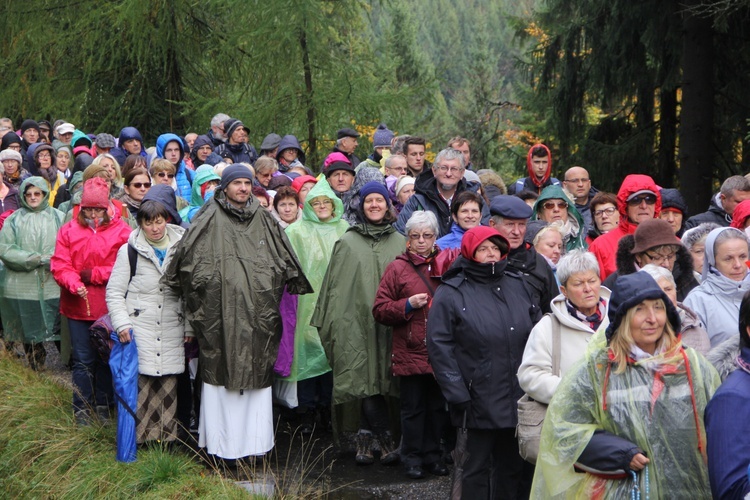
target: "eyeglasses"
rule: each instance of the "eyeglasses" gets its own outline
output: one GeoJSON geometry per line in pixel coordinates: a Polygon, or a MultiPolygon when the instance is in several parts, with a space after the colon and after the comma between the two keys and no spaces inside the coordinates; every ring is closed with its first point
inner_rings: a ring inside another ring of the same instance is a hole
{"type": "Polygon", "coordinates": [[[144,187],[149,189],[152,185],[152,183],[150,182],[140,183],[142,182],[134,182],[129,185],[129,186],[138,189],[140,189],[144,187]]]}
{"type": "Polygon", "coordinates": [[[641,204],[641,203],[645,201],[647,205],[654,205],[656,202],[656,196],[648,194],[649,195],[642,195],[631,199],[627,202],[629,206],[637,206],[641,204]]]}
{"type": "Polygon", "coordinates": [[[449,168],[446,166],[441,165],[441,166],[434,167],[442,173],[449,172],[453,174],[457,174],[458,173],[463,172],[464,169],[459,167],[451,167],[449,168]]]}
{"type": "Polygon", "coordinates": [[[44,194],[41,192],[31,192],[27,191],[24,195],[26,198],[39,197],[43,197],[44,194]]]}
{"type": "Polygon", "coordinates": [[[613,215],[615,213],[616,209],[617,208],[611,207],[608,208],[594,211],[594,216],[596,217],[600,217],[604,215],[605,214],[609,216],[613,215]]]}
{"type": "Polygon", "coordinates": [[[156,175],[161,178],[168,177],[169,179],[173,179],[175,176],[175,174],[173,174],[165,172],[160,172],[156,175]]]}
{"type": "Polygon", "coordinates": [[[47,158],[47,159],[51,158],[51,156],[49,152],[40,152],[37,157],[40,158],[47,158]]]}
{"type": "Polygon", "coordinates": [[[16,143],[14,143],[10,145],[7,148],[18,152],[22,149],[21,148],[20,144],[16,143]]]}
{"type": "Polygon", "coordinates": [[[566,182],[576,184],[583,184],[590,181],[590,179],[588,178],[576,178],[574,179],[563,180],[566,182]]]}
{"type": "Polygon", "coordinates": [[[413,234],[409,233],[409,238],[414,241],[419,241],[420,239],[429,240],[435,238],[435,234],[433,233],[413,234]]]}
{"type": "Polygon", "coordinates": [[[562,201],[556,202],[552,201],[548,201],[543,203],[543,208],[547,210],[552,210],[555,208],[561,209],[560,210],[568,208],[568,204],[566,202],[562,201]]]}
{"type": "Polygon", "coordinates": [[[321,201],[317,201],[311,202],[311,206],[314,208],[319,208],[328,205],[332,206],[333,202],[330,200],[325,200],[321,201]]]}
{"type": "Polygon", "coordinates": [[[643,252],[652,262],[660,264],[666,262],[674,261],[676,258],[676,253],[671,253],[666,255],[664,254],[651,254],[647,252],[643,252]]]}

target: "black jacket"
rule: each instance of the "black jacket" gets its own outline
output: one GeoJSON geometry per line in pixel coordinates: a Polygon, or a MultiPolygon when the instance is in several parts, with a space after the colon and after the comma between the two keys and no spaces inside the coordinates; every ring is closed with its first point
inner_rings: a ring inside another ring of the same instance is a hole
{"type": "Polygon", "coordinates": [[[257,152],[254,147],[254,146],[248,143],[242,143],[231,145],[228,143],[223,143],[214,149],[214,153],[223,159],[227,156],[231,157],[234,163],[246,163],[253,165],[258,156],[257,152]]]}
{"type": "MultiPolygon", "coordinates": [[[[437,182],[430,168],[418,176],[415,183],[415,192],[402,209],[394,226],[400,233],[405,235],[405,226],[414,211],[425,210],[433,212],[436,216],[439,228],[438,238],[450,233],[453,220],[450,212],[450,208],[438,193],[437,182]]],[[[469,190],[477,193],[480,185],[476,183],[467,183],[465,179],[461,179],[458,184],[454,197],[464,190],[469,190]]],[[[482,225],[488,225],[490,217],[489,207],[482,203],[482,225]]]]}
{"type": "Polygon", "coordinates": [[[518,248],[510,252],[507,258],[509,270],[519,273],[529,287],[535,304],[540,308],[543,313],[551,312],[551,301],[560,293],[554,273],[544,257],[538,254],[534,248],[529,243],[524,243],[518,248]]]}
{"type": "Polygon", "coordinates": [[[711,200],[708,211],[693,216],[688,219],[684,226],[685,230],[692,228],[701,224],[709,222],[716,223],[723,227],[727,227],[731,224],[732,218],[722,207],[720,203],[720,194],[716,194],[711,200]]]}
{"type": "MultiPolygon", "coordinates": [[[[427,329],[427,345],[429,358],[437,381],[447,401],[454,405],[470,402],[466,423],[468,428],[483,429],[511,429],[517,425],[517,401],[523,394],[516,376],[530,331],[541,316],[540,309],[533,304],[528,290],[520,276],[507,270],[507,261],[490,264],[482,264],[468,260],[461,256],[443,277],[443,284],[436,291],[429,314],[427,329]]],[[[463,412],[452,411],[453,425],[462,425],[463,412]]]]}
{"type": "MultiPolygon", "coordinates": [[[[677,252],[677,257],[673,267],[672,273],[677,287],[677,300],[682,303],[691,290],[699,285],[693,273],[693,263],[691,254],[684,246],[680,245],[677,252]]],[[[635,257],[631,252],[635,245],[634,239],[633,235],[627,235],[620,239],[616,256],[617,272],[613,273],[604,281],[603,285],[613,291],[617,277],[637,272],[635,257]]]]}

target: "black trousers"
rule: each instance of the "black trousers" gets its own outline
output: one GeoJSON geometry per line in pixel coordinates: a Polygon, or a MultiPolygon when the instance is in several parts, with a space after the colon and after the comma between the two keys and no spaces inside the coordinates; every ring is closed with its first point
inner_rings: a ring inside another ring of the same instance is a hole
{"type": "Polygon", "coordinates": [[[441,457],[440,440],[446,423],[449,419],[445,407],[445,401],[433,374],[400,376],[401,390],[401,417],[402,437],[401,458],[404,465],[408,467],[432,464],[439,461],[441,457]]]}
{"type": "Polygon", "coordinates": [[[468,457],[464,465],[462,484],[462,497],[466,499],[528,499],[533,478],[534,466],[520,457],[514,428],[489,430],[477,429],[468,429],[467,447],[468,457]]]}

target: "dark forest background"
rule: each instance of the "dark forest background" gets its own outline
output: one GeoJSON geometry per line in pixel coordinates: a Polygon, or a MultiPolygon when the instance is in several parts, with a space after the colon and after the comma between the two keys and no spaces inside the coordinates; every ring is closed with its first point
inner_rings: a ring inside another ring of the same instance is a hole
{"type": "MultiPolygon", "coordinates": [[[[635,0],[552,0],[542,1],[460,0],[128,0],[111,1],[77,0],[6,2],[0,17],[0,114],[14,118],[65,119],[87,132],[117,132],[125,125],[137,126],[150,144],[163,131],[205,133],[212,115],[221,111],[241,119],[251,128],[251,142],[257,145],[268,132],[297,135],[307,150],[311,165],[318,165],[331,146],[337,129],[351,125],[368,135],[380,121],[396,132],[426,136],[433,155],[454,135],[471,139],[475,165],[497,169],[508,183],[524,172],[525,153],[531,143],[542,141],[552,148],[557,176],[573,164],[587,167],[597,187],[614,191],[626,173],[649,173],[660,185],[680,187],[694,213],[704,209],[712,192],[726,176],[750,172],[750,0],[635,0]]],[[[361,158],[369,152],[369,141],[361,141],[361,158]]]]}

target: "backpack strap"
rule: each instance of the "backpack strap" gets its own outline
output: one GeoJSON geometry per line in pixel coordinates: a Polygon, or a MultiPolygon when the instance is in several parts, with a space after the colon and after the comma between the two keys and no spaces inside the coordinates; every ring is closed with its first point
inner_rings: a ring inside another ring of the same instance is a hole
{"type": "MultiPolygon", "coordinates": [[[[138,255],[137,251],[134,246],[128,243],[127,249],[130,272],[129,276],[128,285],[130,284],[132,280],[136,273],[138,255]]],[[[126,298],[128,294],[128,290],[126,288],[125,297],[126,298]]]]}

